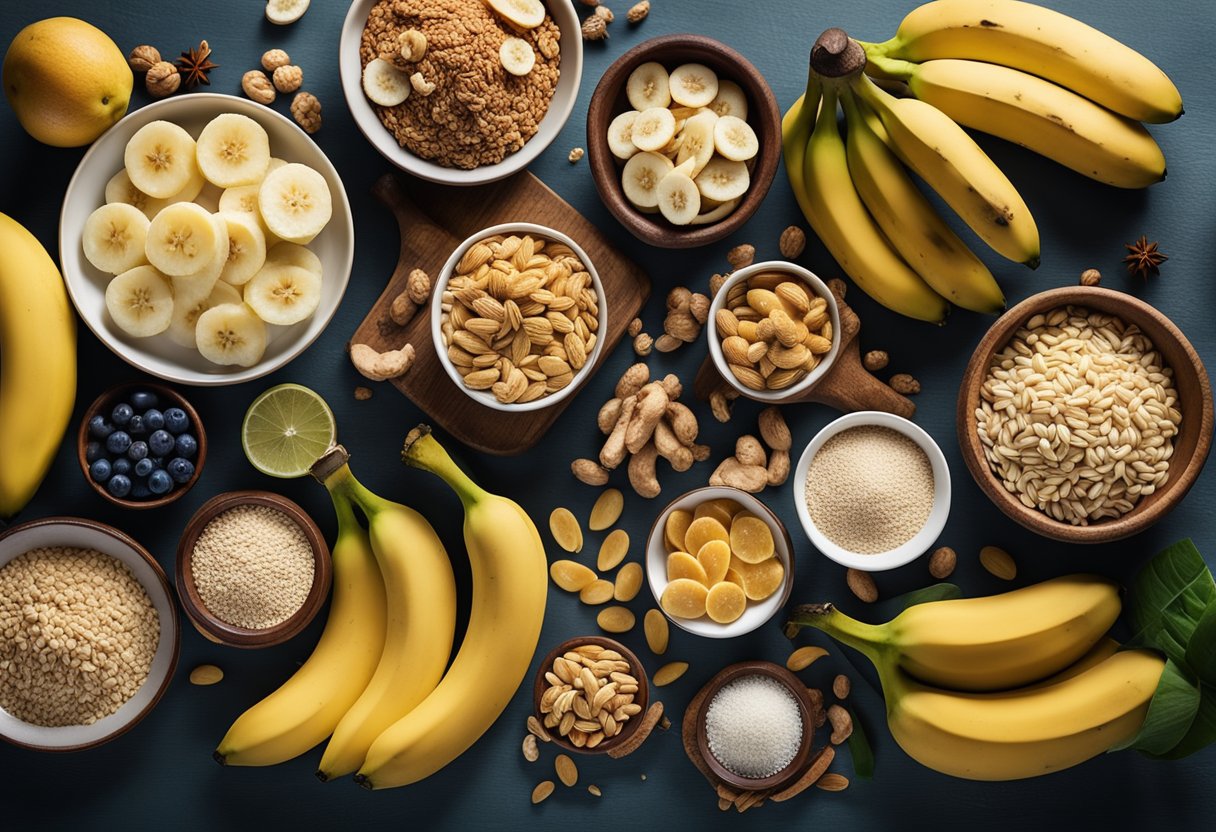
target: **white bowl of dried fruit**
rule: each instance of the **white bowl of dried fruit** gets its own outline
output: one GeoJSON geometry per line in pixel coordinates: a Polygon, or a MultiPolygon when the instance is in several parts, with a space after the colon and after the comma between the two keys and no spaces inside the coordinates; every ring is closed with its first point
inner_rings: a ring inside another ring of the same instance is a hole
{"type": "Polygon", "coordinates": [[[606,301],[601,279],[584,250],[572,238],[553,229],[530,223],[507,223],[481,230],[460,244],[444,264],[432,294],[430,319],[433,342],[441,364],[456,386],[475,401],[496,410],[521,413],[550,406],[575,393],[601,358],[608,321],[606,301]]]}
{"type": "Polygon", "coordinates": [[[98,140],[83,157],[66,191],[60,222],[60,257],[67,290],[83,321],[109,349],[135,367],[165,380],[198,385],[226,385],[252,380],[280,368],[306,349],[325,329],[344,295],[353,260],[354,232],[350,207],[338,172],[317,145],[293,121],[257,103],[225,94],[195,94],[158,101],[126,116],[98,140]]]}

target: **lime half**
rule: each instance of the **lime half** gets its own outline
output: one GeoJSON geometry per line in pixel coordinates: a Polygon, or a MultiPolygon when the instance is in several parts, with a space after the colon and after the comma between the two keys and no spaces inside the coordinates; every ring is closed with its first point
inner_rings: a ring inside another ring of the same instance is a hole
{"type": "Polygon", "coordinates": [[[242,424],[242,445],[249,462],[262,473],[279,478],[297,478],[308,474],[311,465],[334,443],[336,436],[336,422],[330,407],[315,391],[298,384],[287,383],[275,386],[261,393],[249,407],[242,424]]]}

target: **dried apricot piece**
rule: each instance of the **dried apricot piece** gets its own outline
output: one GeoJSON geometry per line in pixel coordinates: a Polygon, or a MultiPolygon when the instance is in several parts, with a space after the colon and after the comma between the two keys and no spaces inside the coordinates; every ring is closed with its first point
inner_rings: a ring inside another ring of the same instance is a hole
{"type": "Polygon", "coordinates": [[[656,655],[661,655],[665,653],[669,642],[669,625],[664,615],[658,609],[651,609],[644,615],[644,631],[647,643],[651,651],[656,655]]]}
{"type": "Polygon", "coordinates": [[[606,632],[615,633],[622,633],[631,630],[635,623],[635,616],[628,608],[620,606],[613,606],[602,609],[597,616],[597,625],[606,632]]]}
{"type": "Polygon", "coordinates": [[[581,589],[579,593],[580,602],[590,605],[597,605],[605,603],[613,598],[614,592],[614,586],[612,582],[602,579],[596,579],[581,589]]]}
{"type": "MultiPolygon", "coordinates": [[[[724,578],[725,581],[733,583],[743,588],[743,577],[733,565],[728,569],[724,578]]],[[[737,560],[738,559],[732,559],[732,565],[737,560]]]]}
{"type": "Polygon", "coordinates": [[[750,564],[755,564],[772,558],[775,552],[775,545],[771,529],[763,519],[751,513],[739,513],[732,522],[729,535],[729,542],[732,553],[741,560],[750,564]]]}
{"type": "Polygon", "coordinates": [[[711,517],[719,521],[724,527],[729,529],[733,516],[743,509],[737,501],[725,498],[707,500],[696,507],[693,514],[693,520],[703,517],[711,517]]]}
{"type": "Polygon", "coordinates": [[[550,565],[550,574],[554,582],[562,589],[569,592],[578,592],[597,579],[596,573],[585,565],[569,560],[559,560],[550,565]]]}
{"type": "Polygon", "coordinates": [[[706,600],[706,611],[710,619],[718,623],[727,624],[737,620],[745,611],[748,600],[744,590],[735,584],[725,581],[714,585],[709,591],[706,600]]]}
{"type": "Polygon", "coordinates": [[[729,543],[730,538],[725,525],[710,516],[694,519],[689,526],[684,538],[684,551],[694,553],[699,552],[702,546],[709,541],[717,539],[729,543]]]}
{"type": "Polygon", "coordinates": [[[708,587],[710,583],[705,569],[696,558],[685,552],[673,552],[668,556],[667,565],[667,580],[671,581],[682,578],[692,579],[708,587]]]}
{"type": "Polygon", "coordinates": [[[707,578],[707,585],[711,586],[724,580],[730,564],[731,548],[727,543],[719,540],[710,540],[697,553],[696,558],[705,571],[707,578]]]}
{"type": "Polygon", "coordinates": [[[756,564],[750,564],[732,556],[731,569],[737,572],[741,579],[742,585],[748,599],[758,601],[768,598],[780,587],[785,574],[784,567],[779,558],[771,558],[756,564]]]}
{"type": "Polygon", "coordinates": [[[570,510],[562,507],[553,510],[549,518],[550,530],[555,540],[562,549],[568,552],[575,553],[581,551],[583,543],[583,536],[578,521],[570,510]]]}
{"type": "Polygon", "coordinates": [[[620,602],[627,602],[633,600],[640,590],[643,578],[643,571],[641,565],[636,562],[630,562],[621,567],[617,574],[614,589],[614,599],[620,602]]]}
{"type": "Polygon", "coordinates": [[[665,543],[669,552],[682,550],[684,546],[684,540],[689,526],[693,520],[693,515],[686,510],[676,509],[671,512],[666,521],[664,531],[665,543]]]}
{"type": "Polygon", "coordinates": [[[609,528],[617,522],[623,510],[624,500],[622,492],[615,488],[608,488],[601,493],[594,504],[589,517],[589,529],[593,531],[599,531],[609,528]]]}
{"type": "Polygon", "coordinates": [[[678,618],[693,619],[701,617],[706,611],[706,599],[709,591],[704,584],[695,580],[687,578],[680,578],[670,582],[665,589],[660,599],[660,605],[668,614],[678,618]]]}
{"type": "Polygon", "coordinates": [[[597,568],[601,571],[607,571],[613,569],[621,563],[627,555],[629,546],[629,537],[626,531],[622,529],[616,529],[607,535],[601,545],[597,559],[597,568]]]}

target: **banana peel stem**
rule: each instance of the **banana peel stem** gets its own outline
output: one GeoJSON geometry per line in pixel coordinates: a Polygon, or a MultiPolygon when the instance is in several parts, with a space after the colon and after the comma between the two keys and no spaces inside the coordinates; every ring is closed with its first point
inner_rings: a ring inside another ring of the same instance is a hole
{"type": "Polygon", "coordinates": [[[918,65],[909,61],[873,54],[867,53],[867,60],[877,68],[883,75],[906,82],[910,81],[917,71],[918,65]]]}
{"type": "Polygon", "coordinates": [[[881,659],[886,641],[885,626],[865,623],[852,618],[839,611],[830,603],[818,604],[800,605],[794,609],[785,627],[786,636],[790,636],[802,627],[813,627],[826,633],[834,639],[861,652],[877,666],[881,666],[881,659]]]}
{"type": "Polygon", "coordinates": [[[487,497],[487,492],[466,475],[434,437],[429,426],[422,424],[410,431],[405,440],[402,451],[402,460],[405,464],[435,474],[445,481],[456,494],[466,508],[487,497]]]}

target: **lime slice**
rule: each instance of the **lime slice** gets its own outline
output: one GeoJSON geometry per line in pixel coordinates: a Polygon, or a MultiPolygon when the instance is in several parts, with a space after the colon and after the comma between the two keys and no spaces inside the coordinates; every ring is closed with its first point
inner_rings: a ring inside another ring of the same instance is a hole
{"type": "Polygon", "coordinates": [[[298,384],[287,383],[275,386],[261,393],[248,408],[242,427],[242,444],[249,462],[262,473],[279,478],[298,478],[307,474],[311,465],[334,443],[336,436],[336,422],[331,409],[315,391],[298,384]]]}

